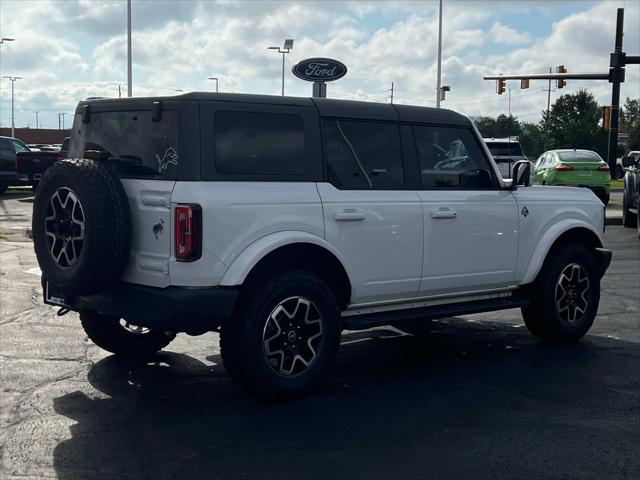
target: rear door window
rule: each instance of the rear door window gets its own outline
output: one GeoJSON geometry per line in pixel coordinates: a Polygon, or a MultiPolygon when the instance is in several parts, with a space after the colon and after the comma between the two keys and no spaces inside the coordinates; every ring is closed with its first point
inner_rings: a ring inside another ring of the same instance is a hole
{"type": "Polygon", "coordinates": [[[214,133],[215,153],[215,169],[218,174],[241,175],[304,175],[306,158],[304,128],[302,117],[294,114],[236,111],[218,111],[215,115],[214,133]]]}
{"type": "Polygon", "coordinates": [[[328,181],[338,189],[365,189],[396,190],[405,189],[403,160],[399,129],[398,125],[387,123],[379,123],[344,120],[325,120],[323,123],[328,181]]]}

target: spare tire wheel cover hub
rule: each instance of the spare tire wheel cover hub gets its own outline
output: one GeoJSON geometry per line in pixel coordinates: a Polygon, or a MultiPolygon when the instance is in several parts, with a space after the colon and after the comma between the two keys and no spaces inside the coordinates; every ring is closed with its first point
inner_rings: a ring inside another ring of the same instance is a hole
{"type": "Polygon", "coordinates": [[[78,261],[84,245],[85,235],[85,215],[78,196],[69,187],[60,187],[50,196],[45,221],[45,233],[48,250],[57,266],[62,269],[72,268],[78,261]]]}

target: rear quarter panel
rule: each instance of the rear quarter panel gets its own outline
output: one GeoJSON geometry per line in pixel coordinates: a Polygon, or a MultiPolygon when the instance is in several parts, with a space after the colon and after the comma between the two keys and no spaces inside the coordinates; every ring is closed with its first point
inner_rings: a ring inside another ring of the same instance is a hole
{"type": "Polygon", "coordinates": [[[201,205],[203,221],[203,239],[202,258],[194,262],[176,262],[172,252],[170,264],[171,284],[185,286],[209,286],[218,285],[231,265],[252,245],[267,236],[281,232],[295,232],[309,235],[324,240],[324,225],[321,201],[314,182],[256,182],[208,181],[203,182],[177,182],[172,195],[172,208],[181,203],[192,203],[201,205]]]}
{"type": "Polygon", "coordinates": [[[557,238],[565,232],[574,228],[585,228],[593,232],[599,238],[601,243],[604,225],[604,206],[590,190],[567,187],[533,187],[520,188],[514,192],[520,214],[519,221],[518,258],[515,277],[518,284],[524,284],[533,282],[543,263],[549,250],[557,238]]]}

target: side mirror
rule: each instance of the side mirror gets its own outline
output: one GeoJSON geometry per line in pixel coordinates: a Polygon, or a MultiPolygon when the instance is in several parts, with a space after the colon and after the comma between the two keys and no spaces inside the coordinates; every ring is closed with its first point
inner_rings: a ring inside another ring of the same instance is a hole
{"type": "Polygon", "coordinates": [[[628,156],[624,156],[626,157],[622,157],[621,162],[623,167],[627,168],[636,165],[636,161],[634,157],[628,156]]]}
{"type": "Polygon", "coordinates": [[[521,160],[516,162],[513,166],[512,173],[512,188],[517,188],[517,186],[531,186],[531,162],[525,160],[521,160]]]}

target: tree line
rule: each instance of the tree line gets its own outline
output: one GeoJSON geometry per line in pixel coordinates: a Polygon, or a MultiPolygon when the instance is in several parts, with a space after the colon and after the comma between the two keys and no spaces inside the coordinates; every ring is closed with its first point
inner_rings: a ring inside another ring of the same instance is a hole
{"type": "MultiPolygon", "coordinates": [[[[541,120],[536,123],[521,122],[515,117],[502,114],[496,118],[484,116],[474,118],[474,122],[484,138],[518,136],[524,152],[532,161],[545,151],[560,148],[573,148],[593,150],[606,160],[609,133],[603,129],[603,117],[602,110],[591,93],[585,90],[581,90],[574,94],[566,94],[559,97],[551,107],[549,112],[543,111],[541,120]]],[[[631,150],[640,150],[640,98],[632,99],[628,97],[620,111],[620,124],[619,131],[628,133],[628,138],[625,144],[618,145],[618,157],[631,150]]]]}

